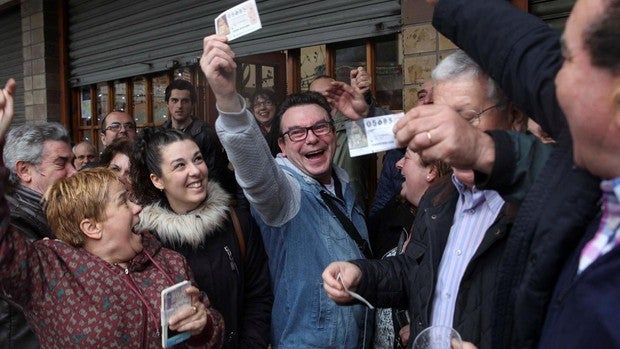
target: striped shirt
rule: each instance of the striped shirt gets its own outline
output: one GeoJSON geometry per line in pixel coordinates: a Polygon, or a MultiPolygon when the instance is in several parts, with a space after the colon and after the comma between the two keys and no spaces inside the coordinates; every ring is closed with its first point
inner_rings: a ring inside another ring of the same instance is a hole
{"type": "Polygon", "coordinates": [[[578,274],[584,270],[592,263],[601,256],[608,252],[620,243],[620,177],[612,180],[605,180],[601,182],[601,188],[603,193],[602,216],[598,229],[592,240],[587,243],[581,252],[578,270],[578,274]]]}
{"type": "Polygon", "coordinates": [[[504,201],[497,192],[488,190],[467,189],[454,175],[452,179],[459,193],[459,197],[454,216],[453,224],[443,254],[438,273],[438,278],[433,300],[431,322],[432,326],[439,325],[452,327],[456,301],[462,277],[468,265],[479,246],[486,232],[496,219],[503,205],[504,201]]]}

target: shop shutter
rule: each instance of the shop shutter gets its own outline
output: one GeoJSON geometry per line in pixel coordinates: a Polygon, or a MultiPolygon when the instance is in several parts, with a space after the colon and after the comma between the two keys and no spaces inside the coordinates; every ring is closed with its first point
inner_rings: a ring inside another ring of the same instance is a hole
{"type": "Polygon", "coordinates": [[[541,18],[552,27],[561,30],[564,26],[566,21],[575,2],[575,0],[529,0],[529,12],[541,18]]]}
{"type": "Polygon", "coordinates": [[[0,41],[2,44],[2,49],[0,52],[0,88],[3,88],[6,81],[10,78],[14,78],[17,83],[17,88],[14,101],[15,113],[13,124],[21,124],[25,122],[25,117],[23,68],[23,55],[22,42],[21,19],[19,6],[13,6],[1,12],[0,13],[0,21],[1,25],[0,36],[0,41]]]}
{"type": "MultiPolygon", "coordinates": [[[[214,18],[225,10],[242,2],[229,0],[217,1],[191,0],[170,1],[166,0],[134,1],[113,0],[69,0],[69,39],[70,85],[77,86],[166,70],[178,64],[182,66],[197,62],[202,50],[202,38],[214,32],[214,18]]],[[[238,56],[242,56],[327,43],[384,35],[401,31],[401,15],[400,0],[371,0],[361,1],[339,0],[320,1],[260,0],[256,2],[261,16],[263,29],[234,41],[232,46],[238,56]]]]}

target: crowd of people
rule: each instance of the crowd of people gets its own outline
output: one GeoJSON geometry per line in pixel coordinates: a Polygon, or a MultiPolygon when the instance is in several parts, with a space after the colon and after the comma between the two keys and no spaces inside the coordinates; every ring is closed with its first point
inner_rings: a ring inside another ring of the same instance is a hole
{"type": "Polygon", "coordinates": [[[215,98],[218,115],[214,128],[193,114],[197,95],[191,82],[175,79],[165,91],[170,118],[163,126],[138,129],[130,114],[113,110],[100,121],[101,154],[87,141],[72,144],[68,131],[60,123],[44,122],[12,126],[15,80],[9,80],[0,92],[0,137],[3,150],[0,191],[0,346],[23,348],[153,348],[161,346],[161,291],[186,279],[193,285],[186,290],[191,302],[168,320],[169,330],[191,333],[179,348],[411,348],[416,336],[430,326],[452,327],[463,337],[463,348],[545,348],[620,347],[617,326],[620,310],[620,190],[620,0],[577,0],[562,37],[540,20],[503,1],[471,0],[425,0],[434,7],[433,26],[460,48],[437,64],[430,79],[420,91],[418,104],[394,125],[394,134],[401,148],[386,152],[377,195],[367,218],[364,204],[369,201],[365,182],[367,159],[349,157],[344,122],[391,113],[376,106],[370,92],[371,78],[362,66],[351,71],[350,84],[319,75],[308,91],[292,94],[279,102],[272,90],[260,89],[247,99],[238,93],[235,54],[223,34],[205,37],[200,65],[215,98]]]}

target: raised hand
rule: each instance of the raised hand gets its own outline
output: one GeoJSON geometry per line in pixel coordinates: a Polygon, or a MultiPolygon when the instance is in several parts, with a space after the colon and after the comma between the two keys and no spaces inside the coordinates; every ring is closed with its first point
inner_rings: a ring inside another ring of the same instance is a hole
{"type": "Polygon", "coordinates": [[[494,144],[490,136],[474,127],[460,116],[455,110],[445,105],[434,104],[419,106],[410,110],[393,126],[397,141],[402,146],[406,146],[417,152],[424,161],[442,160],[457,169],[468,170],[474,169],[486,173],[490,173],[495,156],[494,149],[494,144]]]}
{"type": "Polygon", "coordinates": [[[372,80],[370,76],[364,67],[360,66],[355,69],[351,70],[350,75],[350,83],[353,88],[357,89],[357,91],[363,95],[370,90],[372,80]]]}
{"type": "Polygon", "coordinates": [[[358,90],[343,82],[337,81],[333,81],[330,86],[323,94],[331,105],[337,109],[348,118],[352,120],[357,120],[365,117],[368,115],[369,107],[365,100],[364,96],[358,90]]]}
{"type": "Polygon", "coordinates": [[[226,35],[211,35],[203,39],[203,53],[200,60],[201,68],[207,79],[210,87],[216,98],[216,102],[219,109],[225,112],[236,112],[241,111],[241,104],[237,97],[236,86],[236,70],[237,66],[234,60],[235,54],[227,43],[226,35]]]}
{"type": "Polygon", "coordinates": [[[16,83],[14,79],[9,79],[6,83],[5,88],[0,91],[0,139],[3,139],[7,132],[10,127],[14,114],[14,95],[16,87],[16,83]]]}

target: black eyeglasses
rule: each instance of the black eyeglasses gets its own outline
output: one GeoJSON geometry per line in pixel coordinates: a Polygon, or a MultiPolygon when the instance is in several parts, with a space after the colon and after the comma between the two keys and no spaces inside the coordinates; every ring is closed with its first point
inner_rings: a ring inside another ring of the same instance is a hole
{"type": "Polygon", "coordinates": [[[265,107],[273,106],[273,102],[270,100],[259,100],[254,103],[253,106],[254,107],[267,106],[265,107]]]}
{"type": "Polygon", "coordinates": [[[113,122],[103,130],[105,131],[109,130],[113,132],[119,132],[123,126],[126,130],[135,130],[136,128],[136,124],[132,122],[121,123],[119,122],[113,122]]]}
{"type": "Polygon", "coordinates": [[[289,128],[287,132],[282,133],[280,137],[284,137],[287,134],[292,142],[299,142],[305,140],[307,137],[309,129],[317,136],[325,135],[331,132],[333,127],[333,121],[320,121],[309,127],[293,127],[289,128]]]}
{"type": "Polygon", "coordinates": [[[482,111],[478,112],[474,110],[463,110],[458,112],[466,121],[470,122],[473,126],[477,126],[479,124],[480,120],[484,113],[494,108],[496,108],[504,104],[505,103],[498,103],[496,104],[491,106],[482,110],[482,111]]]}

